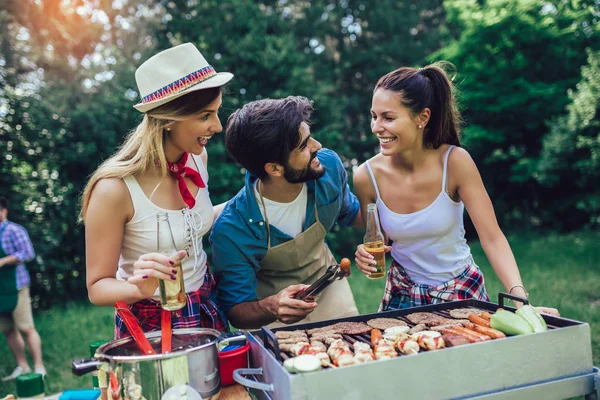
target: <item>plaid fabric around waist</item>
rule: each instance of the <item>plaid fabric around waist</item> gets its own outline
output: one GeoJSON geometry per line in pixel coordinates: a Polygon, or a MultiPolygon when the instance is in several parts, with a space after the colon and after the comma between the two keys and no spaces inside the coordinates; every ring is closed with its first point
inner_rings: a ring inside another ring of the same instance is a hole
{"type": "MultiPolygon", "coordinates": [[[[223,318],[219,312],[217,305],[211,300],[210,296],[216,286],[213,276],[207,268],[203,284],[196,292],[186,293],[186,306],[179,310],[172,312],[172,325],[173,329],[187,328],[212,328],[224,332],[229,332],[228,322],[223,318]]],[[[143,331],[146,332],[156,331],[161,329],[161,306],[159,301],[148,299],[144,299],[128,306],[138,320],[143,331]]],[[[119,339],[130,336],[126,326],[120,316],[115,312],[115,339],[119,339]]]]}
{"type": "Polygon", "coordinates": [[[423,284],[418,284],[411,279],[400,264],[393,260],[386,283],[384,294],[379,311],[420,306],[458,300],[475,299],[489,301],[485,288],[483,275],[474,262],[470,262],[463,271],[454,278],[444,283],[434,286],[423,284]]]}

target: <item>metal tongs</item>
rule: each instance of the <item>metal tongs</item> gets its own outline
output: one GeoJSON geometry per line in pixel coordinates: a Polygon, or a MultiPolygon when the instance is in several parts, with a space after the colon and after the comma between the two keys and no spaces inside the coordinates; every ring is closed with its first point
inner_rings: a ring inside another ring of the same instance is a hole
{"type": "Polygon", "coordinates": [[[309,302],[315,301],[315,298],[328,286],[336,280],[339,280],[350,275],[350,262],[346,257],[338,264],[330,265],[323,276],[322,276],[309,287],[297,293],[294,297],[295,299],[302,300],[309,302]]]}

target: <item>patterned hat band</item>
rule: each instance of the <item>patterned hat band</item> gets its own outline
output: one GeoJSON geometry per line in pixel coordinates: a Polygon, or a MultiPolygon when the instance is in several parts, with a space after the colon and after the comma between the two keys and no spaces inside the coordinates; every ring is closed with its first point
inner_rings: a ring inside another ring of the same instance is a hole
{"type": "Polygon", "coordinates": [[[141,104],[144,104],[160,100],[166,97],[176,94],[196,85],[216,75],[216,72],[212,66],[209,65],[201,69],[191,73],[183,78],[179,79],[168,85],[163,87],[152,93],[142,98],[141,104]]]}

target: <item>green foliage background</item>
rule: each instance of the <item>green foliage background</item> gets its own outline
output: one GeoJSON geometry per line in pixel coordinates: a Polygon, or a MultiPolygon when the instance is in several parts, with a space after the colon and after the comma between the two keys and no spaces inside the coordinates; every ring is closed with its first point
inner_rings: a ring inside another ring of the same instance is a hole
{"type": "MultiPolygon", "coordinates": [[[[31,266],[35,305],[46,309],[54,303],[85,297],[84,227],[78,223],[79,196],[90,173],[116,149],[125,134],[141,120],[132,106],[138,99],[134,78],[135,68],[152,53],[186,41],[196,44],[216,70],[235,73],[224,101],[222,120],[244,103],[260,98],[303,95],[315,100],[314,133],[325,146],[338,151],[349,171],[377,152],[377,143],[369,128],[369,111],[372,89],[380,76],[402,65],[421,66],[441,58],[454,63],[465,125],[463,142],[479,166],[503,230],[566,231],[597,228],[600,221],[599,161],[600,49],[600,4],[596,1],[537,0],[309,1],[192,0],[178,1],[120,0],[20,1],[0,0],[0,195],[9,199],[12,219],[28,228],[39,257],[31,266]]],[[[211,193],[214,204],[230,199],[243,184],[243,172],[226,154],[222,133],[210,142],[211,193]]],[[[332,231],[328,241],[338,255],[351,255],[362,233],[354,229],[332,231]]]]}

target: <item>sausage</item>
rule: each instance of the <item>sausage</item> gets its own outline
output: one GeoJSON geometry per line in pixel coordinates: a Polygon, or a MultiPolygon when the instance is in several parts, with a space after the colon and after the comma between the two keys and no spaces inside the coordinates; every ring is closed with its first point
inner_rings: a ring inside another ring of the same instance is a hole
{"type": "Polygon", "coordinates": [[[490,321],[489,321],[474,314],[470,314],[468,317],[469,321],[477,325],[478,325],[490,328],[488,327],[490,327],[490,321]]]}
{"type": "Polygon", "coordinates": [[[378,344],[382,339],[382,334],[380,330],[375,328],[376,329],[372,329],[371,334],[371,342],[373,349],[377,349],[376,348],[378,344]]]}
{"type": "Polygon", "coordinates": [[[453,329],[455,329],[459,332],[465,332],[463,333],[474,335],[478,337],[483,341],[491,340],[491,337],[487,335],[477,332],[473,330],[468,329],[464,327],[457,327],[453,329]]]}
{"type": "Polygon", "coordinates": [[[443,334],[442,337],[445,343],[446,347],[454,347],[470,343],[466,337],[456,334],[443,334]]]}
{"type": "Polygon", "coordinates": [[[486,320],[490,321],[492,315],[491,314],[487,312],[484,312],[480,314],[480,317],[486,320]]]}
{"type": "Polygon", "coordinates": [[[471,334],[467,332],[461,332],[459,331],[455,328],[448,328],[443,331],[443,335],[457,335],[466,338],[470,343],[474,343],[483,341],[480,337],[474,334],[471,334]]]}
{"type": "Polygon", "coordinates": [[[465,327],[465,328],[470,329],[482,334],[489,336],[493,339],[497,339],[504,338],[507,336],[502,332],[495,329],[489,328],[488,328],[478,325],[472,323],[468,323],[465,327]]]}

